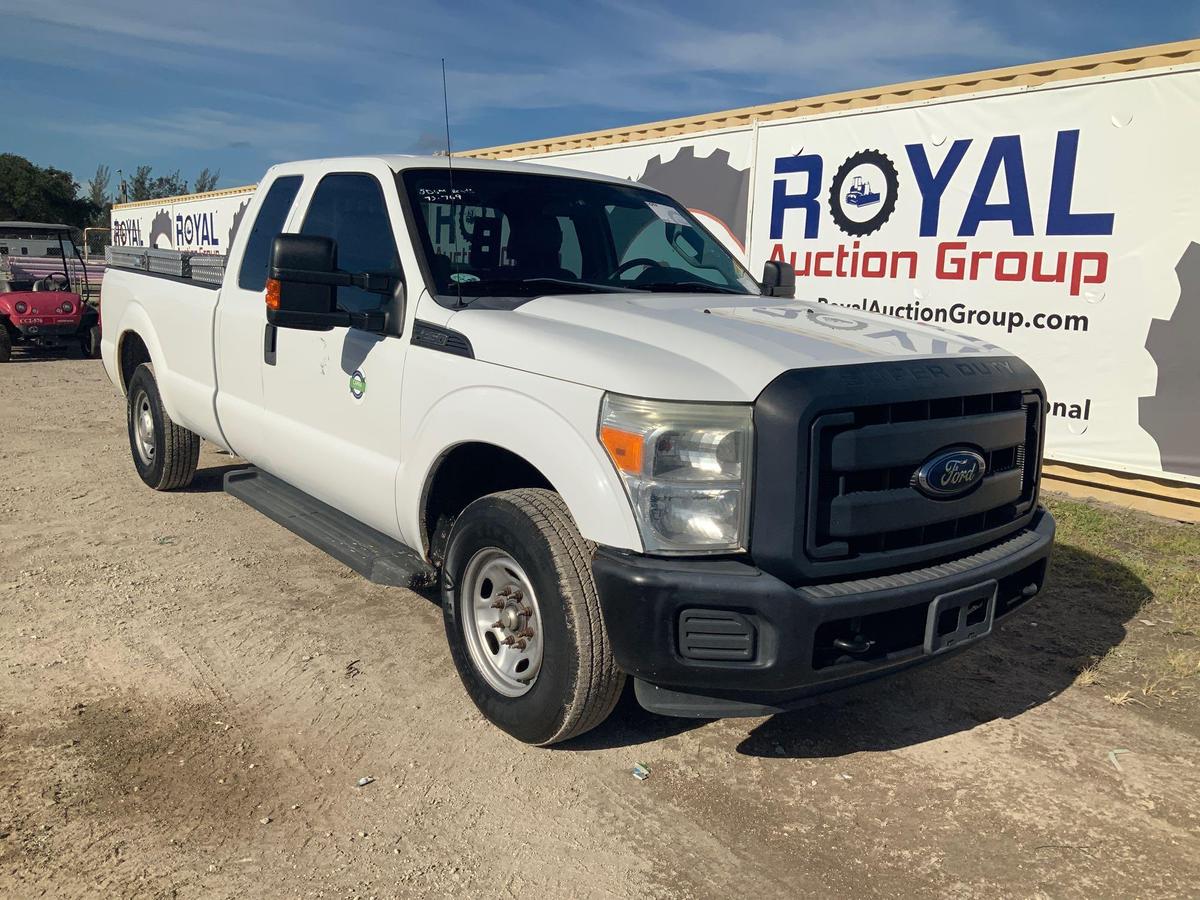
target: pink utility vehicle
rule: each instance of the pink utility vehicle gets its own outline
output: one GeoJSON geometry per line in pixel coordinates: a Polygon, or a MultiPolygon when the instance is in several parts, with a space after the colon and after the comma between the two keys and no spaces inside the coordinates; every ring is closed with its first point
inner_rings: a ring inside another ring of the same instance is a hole
{"type": "Polygon", "coordinates": [[[100,354],[100,330],[98,310],[86,302],[89,287],[87,270],[71,237],[71,228],[65,225],[24,222],[0,222],[0,362],[8,362],[14,346],[50,348],[78,346],[86,357],[98,358],[100,354]]]}

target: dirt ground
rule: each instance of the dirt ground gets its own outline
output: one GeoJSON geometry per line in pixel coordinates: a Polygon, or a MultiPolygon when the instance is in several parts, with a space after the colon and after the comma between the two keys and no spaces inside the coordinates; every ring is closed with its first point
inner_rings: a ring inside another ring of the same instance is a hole
{"type": "Polygon", "coordinates": [[[608,724],[561,749],[528,749],[485,723],[460,688],[446,649],[440,612],[430,597],[372,585],[219,490],[223,473],[237,462],[206,445],[193,489],[168,496],[143,488],[130,464],[122,404],[95,361],[20,357],[0,369],[0,897],[528,897],[1195,896],[1200,884],[1200,709],[1185,672],[1169,691],[1138,692],[1136,665],[1104,675],[1095,660],[1158,657],[1187,662],[1197,635],[1154,606],[1156,588],[1117,557],[1101,557],[1065,537],[1050,589],[989,642],[957,657],[805,711],[775,718],[700,722],[651,717],[627,695],[608,724]],[[644,782],[629,773],[639,761],[652,770],[644,782]]]}

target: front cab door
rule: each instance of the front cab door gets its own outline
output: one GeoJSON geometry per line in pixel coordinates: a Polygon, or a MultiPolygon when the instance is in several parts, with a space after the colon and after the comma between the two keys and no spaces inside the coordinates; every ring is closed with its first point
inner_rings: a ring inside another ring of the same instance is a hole
{"type": "MultiPolygon", "coordinates": [[[[405,356],[408,345],[406,323],[389,334],[342,326],[319,332],[279,327],[274,337],[273,358],[263,361],[264,434],[269,444],[263,457],[263,469],[392,537],[400,537],[396,513],[394,484],[400,461],[400,399],[405,356]]],[[[393,177],[389,170],[327,173],[316,182],[304,212],[298,233],[332,238],[336,243],[340,270],[388,275],[404,280],[397,239],[403,219],[393,177]]],[[[355,287],[337,287],[338,308],[351,313],[381,310],[394,302],[392,296],[355,287]]]]}

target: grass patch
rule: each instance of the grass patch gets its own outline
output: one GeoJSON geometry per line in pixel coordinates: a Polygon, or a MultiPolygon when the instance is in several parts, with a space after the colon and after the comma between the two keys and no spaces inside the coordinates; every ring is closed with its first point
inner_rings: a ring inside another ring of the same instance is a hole
{"type": "Polygon", "coordinates": [[[1106,651],[1083,662],[1074,683],[1080,687],[1102,686],[1105,698],[1118,707],[1162,706],[1190,694],[1193,698],[1200,687],[1200,526],[1179,523],[1104,505],[1051,496],[1044,498],[1058,524],[1057,543],[1050,576],[1055,589],[1095,597],[1098,606],[1119,610],[1127,633],[1124,639],[1106,651]]]}

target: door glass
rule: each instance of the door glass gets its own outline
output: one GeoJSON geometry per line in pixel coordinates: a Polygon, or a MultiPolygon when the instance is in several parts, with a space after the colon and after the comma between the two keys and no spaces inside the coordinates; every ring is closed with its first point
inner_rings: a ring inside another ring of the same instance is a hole
{"type": "MultiPolygon", "coordinates": [[[[373,176],[360,173],[339,173],[326,176],[317,187],[310,204],[301,230],[302,234],[330,237],[337,242],[338,267],[345,272],[402,275],[399,258],[381,186],[373,176]]],[[[339,308],[352,312],[378,310],[391,301],[390,296],[344,285],[336,290],[339,308]]]]}
{"type": "Polygon", "coordinates": [[[238,278],[239,288],[252,291],[263,291],[266,279],[269,257],[274,239],[281,233],[288,213],[301,184],[302,176],[281,176],[271,185],[260,209],[248,238],[238,278]]]}

